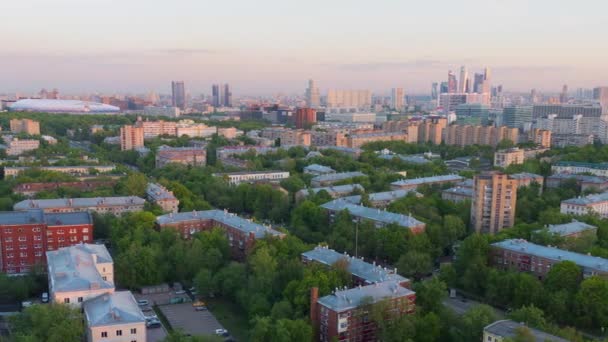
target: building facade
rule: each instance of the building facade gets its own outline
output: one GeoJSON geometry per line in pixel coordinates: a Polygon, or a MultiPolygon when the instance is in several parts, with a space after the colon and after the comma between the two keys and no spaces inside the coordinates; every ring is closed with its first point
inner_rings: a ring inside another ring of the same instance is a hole
{"type": "Polygon", "coordinates": [[[205,166],[207,157],[206,153],[206,149],[194,147],[171,147],[163,145],[159,148],[155,157],[155,164],[156,168],[160,168],[166,166],[167,164],[174,163],[193,166],[205,166]]]}
{"type": "Polygon", "coordinates": [[[148,183],[146,191],[146,196],[148,200],[152,203],[159,205],[165,212],[170,212],[177,213],[179,209],[179,201],[171,191],[159,184],[155,183],[148,183]]]}
{"type": "Polygon", "coordinates": [[[121,150],[125,151],[137,149],[144,147],[144,128],[136,125],[123,125],[120,130],[120,142],[121,150]]]}
{"type": "Polygon", "coordinates": [[[511,179],[508,175],[498,172],[486,172],[474,177],[473,195],[471,209],[471,224],[477,233],[495,234],[504,228],[508,228],[514,225],[518,183],[517,180],[511,179]]]}
{"type": "Polygon", "coordinates": [[[31,199],[22,201],[14,204],[13,209],[17,211],[22,210],[41,209],[46,213],[60,213],[83,212],[93,211],[101,214],[110,213],[114,215],[120,215],[127,212],[132,212],[143,211],[145,200],[136,196],[120,196],[118,197],[104,197],[82,198],[39,199],[35,200],[31,199]]]}
{"type": "Polygon", "coordinates": [[[30,135],[40,135],[40,126],[39,122],[29,119],[11,119],[9,123],[10,127],[10,131],[13,133],[24,133],[30,135]]]}
{"type": "Polygon", "coordinates": [[[285,171],[244,171],[242,172],[224,173],[212,174],[216,177],[220,177],[224,179],[231,185],[237,185],[242,183],[265,182],[278,182],[284,179],[289,178],[289,172],[285,171]]]}

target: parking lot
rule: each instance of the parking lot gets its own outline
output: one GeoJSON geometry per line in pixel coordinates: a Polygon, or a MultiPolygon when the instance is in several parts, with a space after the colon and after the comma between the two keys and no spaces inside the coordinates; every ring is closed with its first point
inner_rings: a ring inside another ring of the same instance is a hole
{"type": "Polygon", "coordinates": [[[214,335],[216,329],[223,328],[210,311],[195,311],[195,309],[192,305],[192,303],[181,303],[183,304],[164,305],[159,307],[171,325],[173,329],[183,330],[184,333],[194,335],[214,335]]]}

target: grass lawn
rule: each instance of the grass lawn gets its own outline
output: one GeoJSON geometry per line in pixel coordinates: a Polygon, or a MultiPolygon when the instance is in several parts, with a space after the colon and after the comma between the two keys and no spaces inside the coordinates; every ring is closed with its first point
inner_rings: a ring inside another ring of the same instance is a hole
{"type": "Polygon", "coordinates": [[[239,342],[248,341],[249,322],[243,310],[237,305],[223,298],[208,298],[203,300],[208,304],[208,308],[227,331],[239,342]]]}

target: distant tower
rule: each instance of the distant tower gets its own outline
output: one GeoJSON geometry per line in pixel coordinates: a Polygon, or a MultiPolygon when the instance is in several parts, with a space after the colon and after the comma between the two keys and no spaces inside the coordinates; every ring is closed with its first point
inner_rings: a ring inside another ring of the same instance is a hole
{"type": "Polygon", "coordinates": [[[469,79],[467,70],[465,66],[461,66],[460,73],[460,77],[458,87],[458,91],[456,92],[463,93],[468,93],[470,85],[469,84],[469,79]]]}
{"type": "Polygon", "coordinates": [[[185,89],[184,82],[182,81],[172,81],[172,106],[177,107],[183,110],[186,106],[186,102],[185,89]]]}
{"type": "Polygon", "coordinates": [[[432,84],[431,93],[431,99],[433,100],[437,100],[439,96],[438,95],[438,84],[437,82],[433,82],[432,84]]]}
{"type": "Polygon", "coordinates": [[[600,104],[602,108],[602,113],[604,114],[608,114],[608,87],[604,86],[605,87],[597,87],[593,89],[593,96],[594,100],[598,101],[600,104]]]}
{"type": "Polygon", "coordinates": [[[441,82],[440,85],[439,94],[449,93],[449,83],[447,82],[441,82]]]}
{"type": "Polygon", "coordinates": [[[481,93],[488,93],[488,95],[491,91],[491,73],[489,68],[487,66],[484,70],[484,79],[481,91],[481,93]]]}
{"type": "Polygon", "coordinates": [[[562,91],[560,94],[560,103],[565,104],[563,103],[567,103],[568,99],[568,86],[563,84],[562,91]]]}
{"type": "Polygon", "coordinates": [[[308,87],[306,90],[306,97],[307,105],[311,108],[318,108],[320,105],[320,95],[319,90],[316,86],[314,80],[313,81],[312,79],[308,81],[308,87]]]}
{"type": "Polygon", "coordinates": [[[402,88],[392,88],[391,93],[391,107],[398,111],[400,111],[404,109],[404,96],[405,98],[404,89],[402,88]]]}
{"type": "Polygon", "coordinates": [[[458,91],[458,85],[455,74],[450,70],[448,73],[448,93],[457,93],[458,91]]]}
{"type": "Polygon", "coordinates": [[[232,107],[232,94],[231,89],[229,84],[224,84],[223,89],[224,87],[224,94],[223,105],[226,107],[232,107]]]}

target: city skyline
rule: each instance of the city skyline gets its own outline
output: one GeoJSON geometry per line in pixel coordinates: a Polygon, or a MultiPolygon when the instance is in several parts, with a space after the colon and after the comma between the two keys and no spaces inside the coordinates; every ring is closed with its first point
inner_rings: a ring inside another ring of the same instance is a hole
{"type": "Polygon", "coordinates": [[[330,89],[369,89],[376,93],[386,93],[395,87],[403,87],[406,94],[430,94],[431,83],[445,81],[446,70],[453,70],[458,78],[461,65],[465,65],[472,79],[472,72],[491,68],[493,84],[503,84],[507,90],[524,92],[534,88],[542,91],[558,93],[564,83],[571,89],[600,87],[608,77],[608,70],[602,62],[608,58],[608,51],[599,44],[608,30],[601,25],[607,4],[594,0],[583,6],[564,1],[490,1],[470,0],[459,3],[444,1],[411,5],[386,1],[374,7],[357,1],[324,3],[312,0],[305,5],[269,0],[252,3],[241,1],[218,3],[183,1],[165,7],[159,3],[133,0],[121,4],[121,11],[101,0],[87,2],[86,8],[81,2],[70,0],[53,1],[27,0],[9,2],[1,15],[0,28],[4,34],[4,50],[0,60],[4,66],[0,92],[34,92],[44,88],[59,88],[63,93],[88,92],[148,92],[170,93],[169,82],[176,79],[184,80],[190,93],[209,93],[211,85],[220,81],[229,83],[242,95],[266,95],[279,92],[304,94],[308,79],[314,79],[323,95],[330,89]],[[314,18],[315,25],[300,25],[314,18]],[[26,12],[28,16],[10,15],[26,12]]]}

